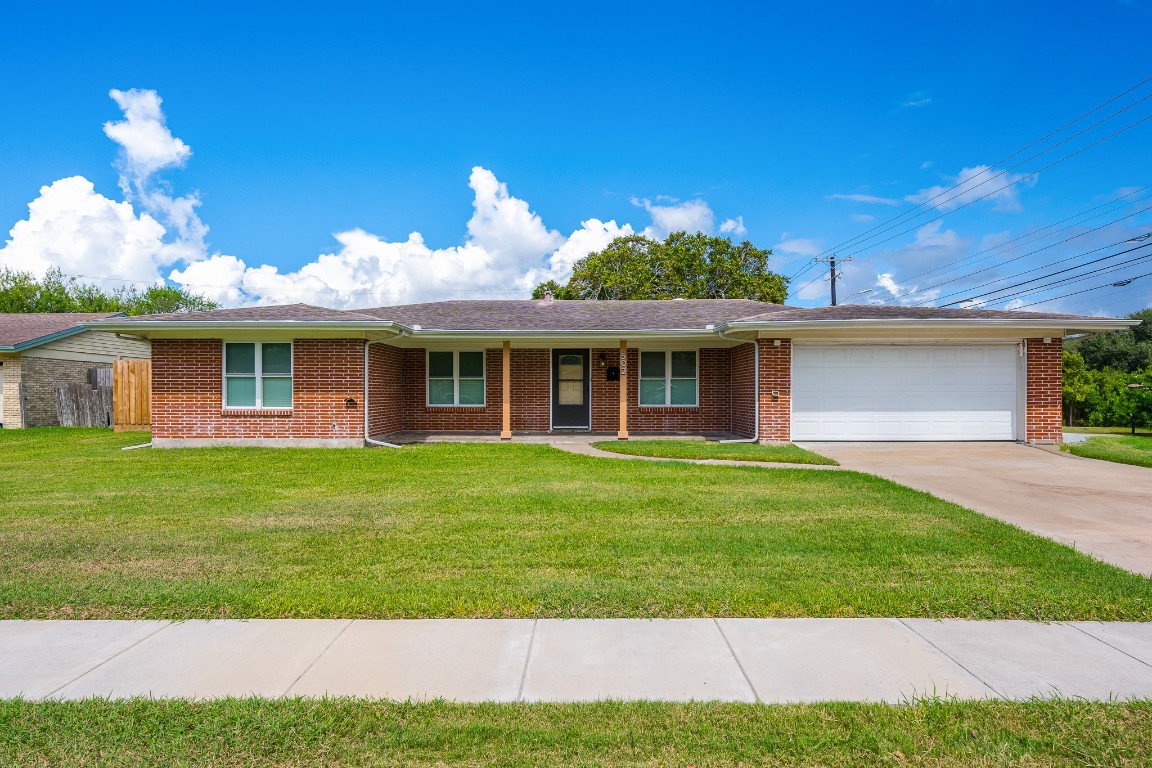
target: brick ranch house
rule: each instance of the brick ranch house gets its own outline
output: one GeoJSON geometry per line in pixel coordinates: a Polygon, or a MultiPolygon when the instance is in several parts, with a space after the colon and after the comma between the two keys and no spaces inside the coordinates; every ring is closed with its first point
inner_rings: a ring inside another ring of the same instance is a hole
{"type": "Polygon", "coordinates": [[[745,300],[541,301],[455,301],[344,311],[299,304],[109,319],[88,326],[151,340],[153,446],[234,445],[360,446],[410,432],[484,433],[509,439],[518,434],[580,430],[617,436],[692,433],[774,442],[841,440],[999,440],[1053,443],[1061,440],[1061,350],[1064,336],[1129,327],[1133,321],[1044,313],[848,305],[810,309],[745,300]]]}

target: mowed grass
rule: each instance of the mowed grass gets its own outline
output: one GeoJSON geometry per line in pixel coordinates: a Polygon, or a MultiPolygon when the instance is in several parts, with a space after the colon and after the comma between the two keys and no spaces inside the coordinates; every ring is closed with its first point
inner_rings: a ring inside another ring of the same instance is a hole
{"type": "Polygon", "coordinates": [[[1069,445],[1068,449],[1072,454],[1083,457],[1152,468],[1152,436],[1138,436],[1093,437],[1082,443],[1069,445]]]}
{"type": "Polygon", "coordinates": [[[1152,703],[1095,703],[1061,700],[1018,703],[933,701],[901,706],[853,704],[766,706],[731,704],[603,703],[562,705],[403,703],[346,700],[246,700],[199,701],[157,700],[58,702],[0,701],[0,764],[7,766],[118,766],[271,766],[275,768],[314,766],[813,766],[921,766],[977,768],[995,766],[1144,766],[1152,764],[1152,703]]]}
{"type": "Polygon", "coordinates": [[[1152,582],[968,510],[873,476],[842,471],[713,466],[582,457],[535,444],[414,445],[398,450],[254,449],[118,450],[141,440],[140,434],[87,430],[0,431],[0,618],[491,617],[907,616],[986,618],[1152,620],[1152,582]]]}
{"type": "Polygon", "coordinates": [[[838,465],[834,460],[791,444],[783,445],[761,445],[754,443],[724,443],[696,440],[630,440],[626,441],[608,441],[593,443],[596,448],[614,453],[650,457],[694,459],[713,459],[822,465],[838,465]]]}

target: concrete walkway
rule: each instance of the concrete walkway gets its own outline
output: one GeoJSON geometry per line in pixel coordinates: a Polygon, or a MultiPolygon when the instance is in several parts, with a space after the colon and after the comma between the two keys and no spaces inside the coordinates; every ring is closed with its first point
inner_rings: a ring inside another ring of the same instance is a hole
{"type": "Polygon", "coordinates": [[[612,439],[600,437],[595,440],[555,438],[548,441],[548,444],[561,450],[582,455],[604,458],[668,462],[668,461],[702,465],[752,467],[779,469],[804,469],[839,470],[844,468],[832,465],[816,465],[812,464],[714,459],[696,459],[640,456],[606,451],[596,447],[591,443],[604,441],[612,439]]]}
{"type": "Polygon", "coordinates": [[[1152,697],[1152,623],[1052,623],[910,619],[701,619],[672,620],[609,619],[605,620],[493,620],[9,621],[0,622],[0,697],[75,699],[91,697],[351,696],[396,699],[444,698],[463,701],[580,701],[608,699],[761,701],[766,703],[838,700],[901,702],[915,696],[947,695],[965,699],[1064,696],[1098,700],[1152,697]]]}
{"type": "Polygon", "coordinates": [[[1077,457],[1073,455],[1010,443],[810,443],[801,446],[839,461],[844,468],[879,475],[1064,543],[1104,561],[1141,574],[1152,574],[1152,469],[1077,457]]]}

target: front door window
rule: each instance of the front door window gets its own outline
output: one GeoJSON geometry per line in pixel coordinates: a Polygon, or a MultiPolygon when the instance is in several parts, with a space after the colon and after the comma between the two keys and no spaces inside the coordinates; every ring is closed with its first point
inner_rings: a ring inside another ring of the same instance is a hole
{"type": "Polygon", "coordinates": [[[584,369],[582,355],[561,355],[558,364],[558,401],[560,405],[573,405],[578,406],[584,404],[584,369]]]}

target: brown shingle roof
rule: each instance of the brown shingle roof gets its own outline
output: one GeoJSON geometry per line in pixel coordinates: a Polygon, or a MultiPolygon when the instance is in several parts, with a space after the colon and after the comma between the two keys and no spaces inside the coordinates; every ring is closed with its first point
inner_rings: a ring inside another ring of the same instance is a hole
{"type": "Polygon", "coordinates": [[[996,319],[1011,320],[1100,320],[1077,315],[995,310],[843,304],[837,307],[802,308],[741,299],[614,301],[460,300],[343,311],[304,304],[269,306],[118,318],[116,324],[159,321],[177,323],[192,321],[230,323],[255,322],[345,322],[370,324],[387,320],[409,327],[419,326],[421,331],[507,331],[540,332],[700,330],[732,323],[868,320],[996,319]]]}
{"type": "Polygon", "coordinates": [[[948,319],[1006,319],[1029,320],[1055,320],[1059,319],[1082,320],[1087,318],[1081,315],[997,310],[922,307],[908,307],[852,304],[833,307],[803,308],[790,307],[740,319],[740,322],[775,322],[829,320],[892,320],[911,319],[915,320],[948,319]]]}
{"type": "Polygon", "coordinates": [[[14,347],[55,335],[76,327],[81,323],[115,317],[120,313],[13,313],[0,315],[0,347],[14,347]]]}
{"type": "Polygon", "coordinates": [[[396,321],[405,325],[419,325],[423,329],[451,330],[576,331],[699,329],[784,307],[763,302],[739,299],[714,300],[554,301],[524,300],[450,301],[359,310],[360,314],[396,321]]]}

